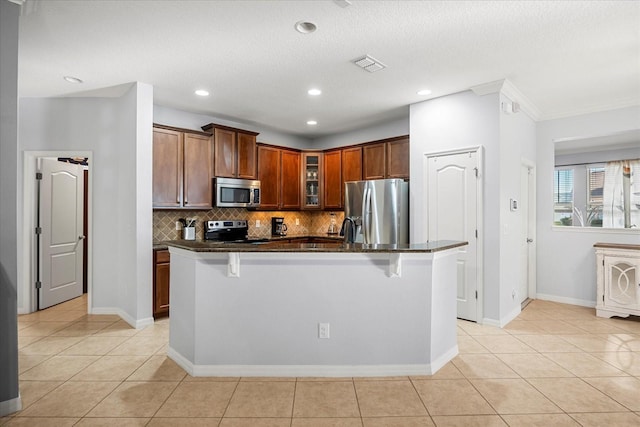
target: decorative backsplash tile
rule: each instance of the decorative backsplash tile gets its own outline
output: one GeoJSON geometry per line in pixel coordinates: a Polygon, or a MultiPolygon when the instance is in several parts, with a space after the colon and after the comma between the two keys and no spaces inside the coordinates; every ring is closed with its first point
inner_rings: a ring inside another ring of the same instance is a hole
{"type": "MultiPolygon", "coordinates": [[[[204,222],[211,220],[238,220],[247,219],[249,226],[249,235],[258,238],[271,237],[271,217],[283,217],[288,229],[287,235],[304,235],[308,234],[317,235],[326,234],[331,223],[331,212],[316,211],[249,211],[243,208],[215,208],[207,211],[169,210],[153,210],[153,236],[154,242],[170,240],[177,240],[182,238],[182,230],[176,230],[176,223],[179,218],[195,219],[196,231],[196,240],[204,240],[204,222]],[[261,221],[261,227],[256,227],[256,220],[261,221]],[[298,218],[299,225],[295,225],[298,218]]],[[[336,226],[339,231],[345,214],[341,211],[335,211],[336,226]]]]}

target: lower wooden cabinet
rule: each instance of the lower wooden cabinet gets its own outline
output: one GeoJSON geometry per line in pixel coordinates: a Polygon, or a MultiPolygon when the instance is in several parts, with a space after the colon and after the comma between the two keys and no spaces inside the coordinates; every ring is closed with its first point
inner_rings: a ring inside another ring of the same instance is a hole
{"type": "Polygon", "coordinates": [[[168,250],[154,250],[154,254],[153,259],[154,263],[153,276],[153,317],[156,318],[169,315],[169,301],[170,279],[170,255],[168,250]]]}

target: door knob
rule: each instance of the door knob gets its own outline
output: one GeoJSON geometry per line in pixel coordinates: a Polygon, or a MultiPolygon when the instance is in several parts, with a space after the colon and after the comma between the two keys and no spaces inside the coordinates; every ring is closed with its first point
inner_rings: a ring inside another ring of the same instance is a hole
{"type": "Polygon", "coordinates": [[[526,241],[528,243],[532,243],[533,241],[533,239],[529,238],[527,238],[526,241]]]}
{"type": "Polygon", "coordinates": [[[85,238],[85,236],[83,235],[79,236],[78,235],[78,240],[84,240],[85,238]]]}

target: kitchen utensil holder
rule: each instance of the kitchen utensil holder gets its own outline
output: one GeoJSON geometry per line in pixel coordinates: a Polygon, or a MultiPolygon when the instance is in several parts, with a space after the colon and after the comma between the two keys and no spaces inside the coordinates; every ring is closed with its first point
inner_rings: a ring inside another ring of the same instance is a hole
{"type": "Polygon", "coordinates": [[[183,239],[186,240],[195,240],[195,227],[183,227],[183,239]]]}

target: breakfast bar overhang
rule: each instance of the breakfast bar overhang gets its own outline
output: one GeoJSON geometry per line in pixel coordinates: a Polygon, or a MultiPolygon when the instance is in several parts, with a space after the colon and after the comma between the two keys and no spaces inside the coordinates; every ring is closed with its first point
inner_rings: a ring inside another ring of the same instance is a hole
{"type": "Polygon", "coordinates": [[[294,243],[275,245],[231,245],[179,241],[167,243],[171,254],[170,275],[171,323],[168,355],[193,376],[312,376],[317,377],[419,375],[432,375],[457,354],[456,324],[457,252],[467,242],[443,241],[401,246],[333,245],[294,243]]]}

